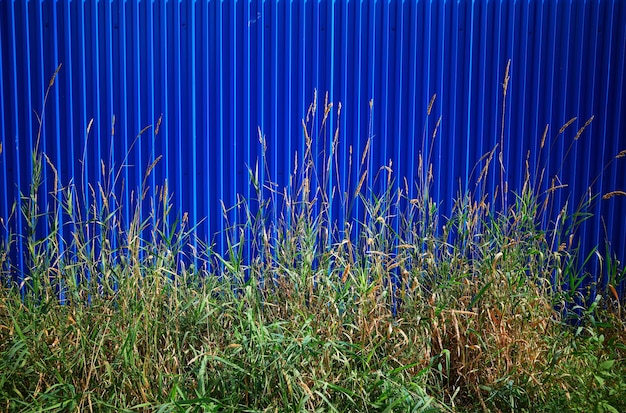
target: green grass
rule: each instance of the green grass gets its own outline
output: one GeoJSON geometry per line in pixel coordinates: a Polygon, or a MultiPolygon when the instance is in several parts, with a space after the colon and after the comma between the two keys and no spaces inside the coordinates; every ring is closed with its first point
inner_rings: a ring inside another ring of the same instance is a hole
{"type": "MultiPolygon", "coordinates": [[[[303,124],[306,146],[299,168],[293,172],[294,190],[287,191],[259,178],[258,166],[250,169],[250,184],[257,195],[236,205],[244,219],[230,223],[231,210],[224,207],[229,251],[221,257],[206,246],[196,253],[202,266],[185,265],[192,232],[185,217],[175,221],[166,182],[154,198],[134,197],[132,222],[124,222],[120,193],[115,193],[117,172],[103,170],[104,180],[93,184],[90,199],[85,199],[73,183],[59,183],[55,167],[43,153],[33,153],[33,182],[19,212],[30,229],[24,239],[29,275],[22,285],[13,284],[8,251],[18,240],[5,226],[0,246],[0,410],[11,412],[53,411],[258,412],[308,411],[367,412],[573,411],[626,412],[626,324],[615,287],[625,272],[609,254],[601,261],[609,281],[591,305],[575,308],[579,323],[573,327],[566,319],[576,295],[561,286],[584,279],[577,250],[569,241],[595,198],[585,199],[574,213],[566,208],[545,227],[541,227],[558,187],[539,193],[541,173],[529,174],[522,190],[507,195],[515,201],[498,209],[504,193],[459,193],[452,214],[443,223],[430,192],[429,155],[421,159],[415,198],[408,199],[408,187],[375,193],[363,185],[368,174],[386,174],[387,183],[395,179],[390,168],[368,171],[368,149],[356,160],[362,168],[354,191],[335,186],[331,157],[320,164],[312,152],[314,124],[323,130],[328,118],[339,114],[327,103],[319,120],[315,101],[303,124]],[[361,201],[363,215],[340,231],[329,215],[334,201],[349,208],[361,201]],[[51,194],[42,193],[41,173],[47,166],[55,180],[51,194]],[[35,228],[42,224],[48,227],[48,238],[37,240],[35,228]],[[253,245],[249,262],[241,255],[247,241],[253,245]],[[40,196],[48,196],[48,211],[39,211],[40,196]],[[59,237],[60,220],[72,236],[59,237]],[[151,205],[149,216],[142,214],[142,205],[151,205]],[[60,303],[58,291],[63,290],[65,301],[60,303]]],[[[486,178],[499,155],[495,149],[484,157],[477,182],[486,178]]]]}

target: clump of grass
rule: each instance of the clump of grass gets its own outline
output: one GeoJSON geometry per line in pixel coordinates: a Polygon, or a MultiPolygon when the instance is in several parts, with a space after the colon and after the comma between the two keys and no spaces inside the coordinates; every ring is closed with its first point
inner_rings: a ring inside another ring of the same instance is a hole
{"type": "MultiPolygon", "coordinates": [[[[420,156],[420,170],[414,198],[409,197],[408,183],[396,190],[388,184],[379,193],[364,185],[370,174],[391,183],[395,179],[390,166],[368,171],[369,144],[357,161],[362,168],[353,186],[344,187],[333,172],[339,131],[327,131],[326,120],[341,113],[327,101],[319,109],[315,98],[303,123],[305,147],[286,189],[260,177],[257,166],[249,170],[255,198],[241,200],[234,211],[242,211],[237,222],[226,222],[227,253],[219,255],[207,244],[195,256],[203,265],[187,267],[193,226],[185,217],[174,221],[167,182],[151,200],[140,187],[131,206],[120,205],[124,195],[116,191],[119,173],[102,166],[103,180],[83,191],[73,183],[60,183],[55,167],[44,154],[33,153],[33,182],[19,212],[32,230],[21,240],[6,230],[0,245],[2,279],[0,310],[0,409],[11,411],[326,411],[525,411],[543,410],[624,411],[626,332],[616,285],[624,271],[610,255],[602,262],[611,282],[589,307],[581,300],[578,313],[584,323],[574,328],[564,322],[574,298],[569,288],[582,281],[577,249],[569,242],[593,197],[585,199],[576,212],[564,207],[556,218],[548,216],[556,184],[539,194],[541,174],[527,172],[525,186],[517,193],[505,191],[505,181],[495,194],[459,192],[451,216],[443,220],[431,195],[430,155],[420,156]],[[21,283],[17,283],[8,252],[18,241],[26,244],[28,273],[21,283]],[[49,167],[54,180],[47,211],[38,210],[42,170],[49,167]],[[321,158],[314,151],[316,138],[331,143],[321,158]],[[48,227],[46,239],[37,239],[35,229],[42,224],[48,227]],[[124,221],[123,207],[134,211],[130,222],[124,221]],[[60,221],[72,236],[61,238],[60,221]],[[337,202],[346,214],[336,219],[337,202]]],[[[495,171],[496,148],[484,156],[477,183],[495,171]]],[[[237,215],[225,206],[224,220],[237,215]]],[[[156,161],[146,166],[146,180],[156,161]]]]}

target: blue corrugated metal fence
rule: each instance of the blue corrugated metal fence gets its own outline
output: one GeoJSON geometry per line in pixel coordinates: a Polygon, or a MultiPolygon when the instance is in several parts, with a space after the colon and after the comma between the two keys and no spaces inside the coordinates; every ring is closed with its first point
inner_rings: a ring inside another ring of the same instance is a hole
{"type": "MultiPolygon", "coordinates": [[[[550,140],[549,155],[538,161],[531,157],[531,168],[547,165],[549,177],[559,172],[569,188],[556,194],[556,204],[576,203],[594,181],[594,194],[626,189],[626,161],[609,163],[620,150],[626,149],[626,87],[624,80],[626,53],[626,1],[504,1],[227,1],[207,0],[185,1],[0,1],[0,126],[2,150],[0,157],[0,218],[6,226],[19,190],[26,191],[31,180],[31,152],[36,145],[37,119],[51,74],[63,64],[47,102],[41,146],[58,169],[61,181],[101,182],[104,178],[99,159],[121,168],[127,189],[140,185],[146,166],[159,155],[163,156],[149,179],[150,195],[166,178],[173,196],[174,210],[187,213],[200,238],[208,240],[225,228],[219,201],[234,206],[237,193],[253,197],[246,168],[263,155],[256,128],[266,136],[269,175],[283,185],[294,166],[294,152],[302,154],[305,144],[300,122],[316,90],[342,105],[342,116],[329,118],[328,130],[340,129],[341,144],[337,149],[340,180],[358,176],[358,162],[348,163],[349,150],[359,155],[372,135],[372,166],[391,165],[397,177],[416,179],[418,151],[432,152],[434,180],[432,197],[440,202],[440,213],[449,215],[456,192],[470,184],[470,173],[482,155],[499,145],[503,100],[502,85],[507,61],[511,61],[502,150],[509,191],[522,188],[526,153],[537,154],[545,125],[550,124],[549,138],[557,137],[559,128],[574,116],[578,118],[558,139],[550,140]],[[161,117],[160,133],[145,133],[132,145],[142,127],[156,124],[161,117]],[[569,152],[577,131],[593,116],[593,121],[569,152]],[[431,149],[429,137],[440,115],[442,125],[431,149]],[[426,117],[428,102],[436,93],[432,117],[426,117]]],[[[622,263],[626,257],[626,197],[616,197],[593,204],[593,217],[580,236],[586,249],[609,240],[622,263]]],[[[26,225],[17,214],[12,218],[19,233],[26,225]]],[[[52,174],[45,169],[45,186],[50,191],[52,174]]],[[[485,189],[494,193],[498,181],[494,177],[485,189]]],[[[132,194],[128,190],[122,203],[129,206],[132,194]]],[[[214,240],[223,249],[223,233],[214,240]]],[[[60,236],[69,236],[69,229],[61,228],[60,236]]]]}

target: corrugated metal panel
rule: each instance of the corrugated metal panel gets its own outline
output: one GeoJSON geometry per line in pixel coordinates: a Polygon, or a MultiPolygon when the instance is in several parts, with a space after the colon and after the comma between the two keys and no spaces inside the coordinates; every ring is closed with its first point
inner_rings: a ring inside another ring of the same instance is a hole
{"type": "MultiPolygon", "coordinates": [[[[558,192],[556,205],[578,201],[593,181],[595,193],[626,189],[624,162],[607,163],[626,146],[624,63],[626,56],[626,4],[622,1],[348,1],[0,1],[0,128],[2,135],[0,216],[6,223],[19,190],[26,191],[30,180],[30,154],[36,142],[37,118],[51,74],[59,64],[63,65],[46,107],[42,146],[59,170],[62,182],[97,182],[104,179],[98,160],[103,159],[122,169],[125,185],[132,189],[141,183],[145,168],[157,155],[164,155],[149,181],[151,192],[167,178],[174,197],[175,210],[187,213],[202,240],[217,232],[218,250],[224,246],[224,223],[219,201],[234,206],[237,193],[253,197],[245,167],[263,156],[257,126],[267,136],[269,174],[283,186],[294,167],[294,153],[302,154],[305,144],[300,124],[315,89],[343,105],[342,117],[329,119],[329,130],[341,127],[338,173],[344,186],[358,175],[358,162],[348,163],[349,152],[360,154],[372,134],[372,168],[391,163],[398,177],[416,178],[418,152],[432,153],[435,179],[433,197],[440,201],[441,214],[448,215],[458,189],[471,185],[470,173],[482,155],[501,144],[509,189],[521,189],[526,152],[537,154],[545,124],[549,124],[551,138],[571,117],[579,117],[563,136],[550,141],[542,159],[530,159],[531,169],[546,166],[550,175],[561,173],[570,190],[558,192]],[[507,60],[511,60],[511,80],[507,94],[504,137],[500,142],[503,79],[507,60]],[[159,135],[143,134],[133,146],[136,134],[146,125],[153,124],[162,116],[159,135]],[[593,114],[594,122],[570,150],[574,134],[593,114]],[[429,137],[440,114],[442,118],[439,136],[431,148],[429,137]],[[437,94],[432,117],[425,117],[431,95],[437,94]],[[369,101],[375,102],[370,120],[369,101]],[[85,133],[92,118],[91,134],[85,133]]],[[[581,235],[587,249],[608,239],[623,263],[626,258],[626,202],[623,196],[594,204],[594,216],[581,235]]],[[[499,180],[494,173],[484,189],[493,193],[499,180]]],[[[330,146],[329,134],[315,148],[319,151],[330,146]]],[[[26,224],[17,213],[14,226],[22,231],[26,224]]],[[[127,190],[123,204],[130,205],[131,193],[127,190]]],[[[68,236],[71,229],[63,228],[58,236],[68,236]]],[[[46,171],[45,182],[50,190],[50,172],[46,171]]]]}

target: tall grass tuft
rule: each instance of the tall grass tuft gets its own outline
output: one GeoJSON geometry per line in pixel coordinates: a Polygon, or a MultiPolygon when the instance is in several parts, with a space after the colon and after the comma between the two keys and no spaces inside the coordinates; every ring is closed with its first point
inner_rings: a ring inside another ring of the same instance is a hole
{"type": "MultiPolygon", "coordinates": [[[[195,226],[185,216],[175,221],[167,181],[151,199],[140,187],[125,206],[119,171],[102,164],[102,182],[90,183],[86,192],[72,182],[61,182],[55,166],[37,147],[33,154],[33,182],[19,212],[30,229],[21,239],[3,222],[0,243],[0,409],[7,411],[212,411],[216,412],[297,411],[624,411],[626,329],[616,286],[624,277],[623,267],[609,254],[601,260],[608,284],[588,305],[574,293],[585,277],[572,237],[596,198],[587,196],[573,212],[566,204],[551,218],[557,181],[541,193],[543,171],[528,171],[520,192],[509,191],[502,180],[495,194],[487,194],[480,183],[503,166],[496,147],[484,156],[476,180],[480,192],[459,191],[450,217],[442,217],[433,198],[430,154],[420,155],[418,179],[411,193],[406,182],[396,190],[389,184],[378,191],[366,185],[368,175],[392,183],[397,178],[389,165],[370,171],[369,146],[353,161],[360,166],[359,176],[341,180],[335,166],[340,132],[325,129],[330,116],[340,116],[341,106],[315,99],[302,123],[305,145],[286,189],[272,183],[266,163],[248,168],[254,198],[239,200],[238,206],[224,206],[226,253],[218,254],[200,240],[196,258],[205,264],[193,268],[186,265],[195,226]],[[9,252],[18,241],[25,244],[27,272],[19,284],[9,252]],[[330,146],[318,157],[314,130],[331,132],[330,146]],[[48,195],[41,192],[43,168],[49,168],[54,186],[48,195]],[[583,322],[573,327],[566,322],[572,309],[583,322]],[[241,212],[237,222],[228,222],[232,207],[241,212]],[[39,209],[41,195],[49,197],[45,212],[39,209]],[[39,239],[36,228],[44,224],[47,236],[39,239]],[[70,235],[60,238],[61,221],[70,235]],[[125,220],[124,209],[134,212],[125,220]]],[[[145,166],[145,183],[159,159],[145,166]]]]}

